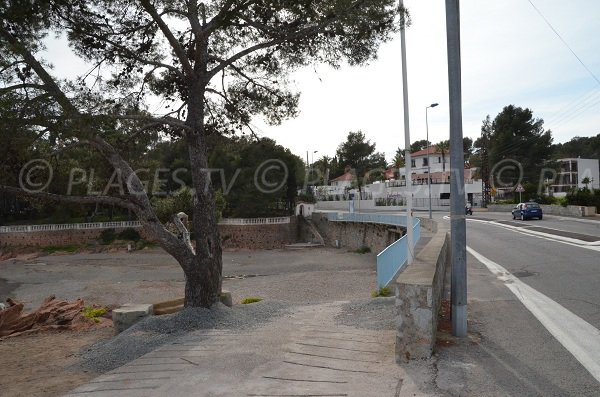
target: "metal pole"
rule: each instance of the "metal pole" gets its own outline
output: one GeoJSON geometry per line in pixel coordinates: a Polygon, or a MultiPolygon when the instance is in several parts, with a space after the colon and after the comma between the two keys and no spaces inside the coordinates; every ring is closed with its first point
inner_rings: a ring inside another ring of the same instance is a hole
{"type": "Polygon", "coordinates": [[[426,130],[427,152],[428,174],[428,188],[429,210],[429,219],[432,219],[432,209],[431,188],[430,163],[429,143],[428,134],[428,110],[429,106],[427,107],[426,108],[426,130]]]}
{"type": "Polygon", "coordinates": [[[452,330],[454,336],[463,337],[467,335],[467,282],[466,259],[466,233],[464,175],[463,135],[462,126],[461,71],[460,48],[460,23],[459,0],[446,0],[447,51],[448,57],[449,98],[450,108],[450,135],[451,179],[451,282],[452,330]]]}
{"type": "MultiPolygon", "coordinates": [[[[404,23],[401,27],[401,47],[402,69],[403,95],[404,126],[405,138],[405,179],[407,195],[406,205],[407,221],[407,243],[408,249],[407,264],[410,265],[413,261],[413,228],[412,205],[412,173],[410,149],[409,107],[408,98],[407,68],[406,55],[405,28],[404,23]]],[[[402,11],[404,9],[403,0],[400,0],[400,5],[402,11]]]]}

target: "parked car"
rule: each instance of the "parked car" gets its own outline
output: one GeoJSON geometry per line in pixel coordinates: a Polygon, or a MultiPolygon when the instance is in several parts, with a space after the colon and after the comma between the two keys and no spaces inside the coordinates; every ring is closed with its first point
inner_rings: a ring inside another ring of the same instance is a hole
{"type": "Polygon", "coordinates": [[[522,220],[537,218],[541,221],[543,217],[543,213],[542,209],[538,203],[534,202],[528,202],[524,203],[519,203],[517,206],[513,208],[512,212],[513,220],[518,218],[522,220]]]}

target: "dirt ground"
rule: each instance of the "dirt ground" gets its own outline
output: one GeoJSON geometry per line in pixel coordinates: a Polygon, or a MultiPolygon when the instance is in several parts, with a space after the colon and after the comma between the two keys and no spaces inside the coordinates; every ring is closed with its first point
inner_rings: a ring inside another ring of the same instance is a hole
{"type": "MultiPolygon", "coordinates": [[[[82,298],[88,304],[116,307],[125,303],[154,303],[179,297],[183,295],[184,275],[175,260],[159,248],[130,253],[122,252],[40,256],[28,255],[0,261],[0,302],[9,297],[25,303],[27,311],[36,308],[44,298],[52,294],[58,298],[71,300],[82,298]]],[[[223,254],[224,288],[232,292],[234,304],[248,296],[260,296],[266,299],[289,301],[297,304],[351,299],[357,297],[367,298],[375,287],[375,257],[372,253],[363,255],[335,249],[315,249],[307,251],[268,250],[264,251],[230,251],[223,254]]],[[[52,332],[8,338],[0,342],[0,393],[1,397],[22,396],[60,396],[99,374],[82,371],[78,366],[77,353],[85,347],[114,335],[113,328],[96,328],[86,331],[72,331],[52,332]]]]}
{"type": "Polygon", "coordinates": [[[77,359],[76,355],[80,349],[103,339],[111,337],[113,333],[112,328],[98,328],[87,331],[72,331],[52,332],[14,337],[0,342],[0,388],[2,397],[33,396],[58,396],[94,378],[97,374],[84,371],[76,368],[77,359]]]}

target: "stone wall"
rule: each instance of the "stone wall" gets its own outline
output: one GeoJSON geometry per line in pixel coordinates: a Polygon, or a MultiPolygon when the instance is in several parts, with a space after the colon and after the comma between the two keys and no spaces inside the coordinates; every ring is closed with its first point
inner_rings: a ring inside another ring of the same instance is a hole
{"type": "Polygon", "coordinates": [[[353,250],[368,246],[373,253],[378,253],[401,237],[405,233],[405,229],[383,224],[341,221],[329,221],[326,213],[320,213],[316,212],[312,214],[312,222],[315,226],[323,238],[326,246],[338,247],[353,250]]]}
{"type": "MultiPolygon", "coordinates": [[[[297,217],[290,217],[290,223],[284,224],[231,225],[220,224],[219,228],[224,248],[266,249],[283,248],[286,244],[297,243],[298,231],[297,217]]],[[[39,247],[54,246],[81,245],[98,243],[103,229],[88,229],[86,230],[71,230],[27,232],[0,233],[0,246],[35,246],[39,247]]],[[[143,228],[136,228],[142,238],[149,239],[143,228]]],[[[121,232],[124,228],[114,228],[117,233],[121,232]]]]}
{"type": "MultiPolygon", "coordinates": [[[[575,217],[589,216],[593,216],[596,214],[595,207],[569,206],[564,207],[559,205],[539,205],[542,209],[544,214],[553,215],[575,217]]],[[[505,212],[510,216],[512,210],[515,206],[515,204],[489,204],[487,208],[491,212],[505,212]]]]}
{"type": "MultiPolygon", "coordinates": [[[[38,247],[55,246],[80,245],[93,244],[100,241],[100,233],[105,229],[87,229],[83,230],[71,230],[49,231],[20,232],[0,233],[0,246],[34,246],[38,247]]],[[[134,228],[144,238],[146,237],[143,228],[134,228]]],[[[115,232],[119,233],[127,228],[115,228],[115,232]]]]}
{"type": "Polygon", "coordinates": [[[425,359],[431,356],[435,345],[439,311],[443,291],[446,268],[450,261],[450,234],[443,230],[434,235],[430,241],[417,255],[412,264],[405,269],[397,278],[395,288],[397,317],[396,358],[397,363],[414,359],[425,359]]]}
{"type": "Polygon", "coordinates": [[[298,239],[298,221],[295,216],[290,218],[290,223],[284,224],[235,225],[226,225],[220,224],[219,229],[221,236],[223,248],[270,249],[282,248],[288,244],[296,243],[298,239]]]}

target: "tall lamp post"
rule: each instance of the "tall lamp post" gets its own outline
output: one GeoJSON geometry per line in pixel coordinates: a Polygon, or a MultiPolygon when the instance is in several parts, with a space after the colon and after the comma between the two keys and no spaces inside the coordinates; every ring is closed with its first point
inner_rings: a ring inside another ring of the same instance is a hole
{"type": "Polygon", "coordinates": [[[438,103],[432,103],[431,105],[426,107],[426,132],[427,150],[427,154],[428,176],[428,190],[429,212],[429,219],[432,219],[432,208],[431,187],[430,163],[430,152],[429,147],[430,149],[428,134],[428,109],[431,108],[438,106],[438,103]]]}

